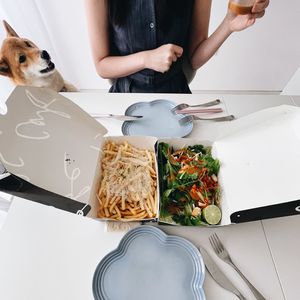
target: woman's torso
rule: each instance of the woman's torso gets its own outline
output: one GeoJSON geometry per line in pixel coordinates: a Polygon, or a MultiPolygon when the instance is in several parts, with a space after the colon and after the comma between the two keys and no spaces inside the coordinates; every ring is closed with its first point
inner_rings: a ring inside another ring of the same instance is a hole
{"type": "MultiPolygon", "coordinates": [[[[121,25],[116,25],[110,22],[110,47],[111,55],[122,56],[131,54],[146,50],[152,50],[162,45],[171,43],[180,46],[187,52],[189,37],[189,31],[192,15],[194,0],[172,0],[127,0],[126,16],[121,25]],[[157,5],[161,5],[160,10],[157,5]]],[[[110,91],[117,92],[121,89],[126,89],[126,92],[141,92],[149,90],[151,92],[190,92],[182,71],[182,59],[180,59],[172,65],[169,71],[163,74],[149,69],[145,69],[129,76],[124,79],[119,79],[119,85],[117,81],[110,91]]]]}

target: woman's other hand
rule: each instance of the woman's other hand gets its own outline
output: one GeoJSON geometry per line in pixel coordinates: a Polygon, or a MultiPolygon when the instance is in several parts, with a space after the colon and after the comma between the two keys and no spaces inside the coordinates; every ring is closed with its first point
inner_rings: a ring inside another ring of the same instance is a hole
{"type": "Polygon", "coordinates": [[[256,18],[260,18],[264,16],[265,12],[265,10],[269,4],[269,0],[256,0],[255,4],[253,5],[252,12],[251,14],[241,15],[237,15],[234,13],[230,11],[228,11],[226,18],[228,22],[229,26],[229,30],[232,32],[239,31],[243,30],[249,27],[255,23],[256,18]]]}
{"type": "Polygon", "coordinates": [[[155,70],[155,71],[163,73],[168,71],[173,63],[177,61],[178,58],[182,56],[183,50],[183,48],[179,46],[172,44],[165,44],[155,49],[147,51],[145,51],[145,68],[155,70]]]}

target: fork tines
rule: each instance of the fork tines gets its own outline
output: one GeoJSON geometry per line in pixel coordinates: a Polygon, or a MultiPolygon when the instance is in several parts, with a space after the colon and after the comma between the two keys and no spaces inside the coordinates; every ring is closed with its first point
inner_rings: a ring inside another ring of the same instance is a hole
{"type": "Polygon", "coordinates": [[[188,123],[189,123],[193,122],[194,118],[192,115],[188,115],[180,119],[179,120],[179,124],[182,126],[188,123]]]}
{"type": "Polygon", "coordinates": [[[216,233],[213,233],[209,238],[210,243],[216,253],[219,254],[224,251],[225,251],[225,249],[219,238],[216,233]]]}

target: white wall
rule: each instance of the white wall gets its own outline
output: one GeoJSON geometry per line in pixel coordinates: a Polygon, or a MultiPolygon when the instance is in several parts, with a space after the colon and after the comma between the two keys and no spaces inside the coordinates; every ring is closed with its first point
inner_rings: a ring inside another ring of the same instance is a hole
{"type": "MultiPolygon", "coordinates": [[[[215,90],[270,90],[281,91],[300,65],[300,37],[299,33],[300,25],[300,0],[271,0],[269,6],[263,19],[257,21],[254,26],[244,31],[233,34],[220,49],[216,56],[211,59],[202,69],[198,71],[197,75],[191,86],[193,89],[215,90]]],[[[211,23],[211,30],[214,30],[221,21],[226,10],[227,0],[214,0],[213,5],[211,23]]]]}
{"type": "MultiPolygon", "coordinates": [[[[300,0],[288,0],[288,7],[285,0],[272,0],[264,18],[260,20],[251,28],[245,31],[233,34],[226,42],[219,51],[205,66],[200,69],[191,85],[192,90],[264,90],[281,91],[300,65],[300,40],[299,36],[300,20],[300,0]]],[[[31,39],[42,48],[48,50],[57,66],[66,79],[82,89],[105,89],[109,87],[107,80],[103,80],[97,76],[91,58],[84,11],[84,0],[0,0],[0,18],[8,21],[20,35],[31,39]]],[[[222,19],[226,12],[227,0],[214,0],[211,21],[211,31],[215,29],[222,19]]],[[[6,78],[0,77],[0,99],[5,99],[7,93],[12,89],[6,78]]],[[[5,34],[2,26],[0,26],[0,41],[4,39],[5,34]]]]}

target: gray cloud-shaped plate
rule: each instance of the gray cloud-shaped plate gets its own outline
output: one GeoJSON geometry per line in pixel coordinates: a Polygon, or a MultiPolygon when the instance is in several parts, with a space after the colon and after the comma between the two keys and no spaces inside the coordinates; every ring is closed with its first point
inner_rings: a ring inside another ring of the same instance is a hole
{"type": "Polygon", "coordinates": [[[205,267],[200,253],[194,245],[188,241],[180,237],[167,235],[158,228],[151,226],[140,226],[130,231],[125,235],[116,249],[104,257],[98,265],[94,274],[93,283],[93,292],[95,300],[151,300],[155,299],[174,300],[206,300],[203,288],[203,284],[205,273],[205,267]]]}
{"type": "Polygon", "coordinates": [[[167,100],[163,99],[159,99],[149,102],[139,102],[129,106],[125,112],[126,116],[140,115],[144,118],[134,121],[127,121],[123,123],[122,128],[122,133],[125,135],[143,135],[159,137],[184,137],[191,133],[193,126],[193,122],[189,122],[185,124],[180,124],[179,120],[186,116],[182,114],[173,114],[170,110],[176,106],[174,102],[167,100]]]}

